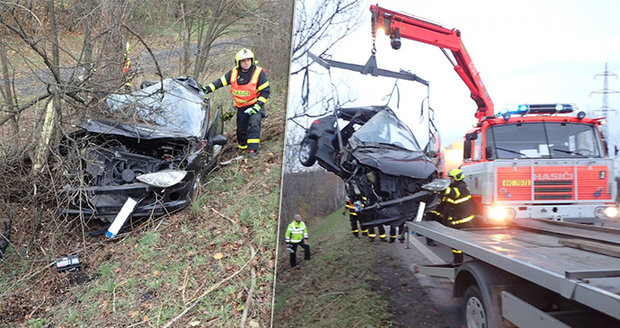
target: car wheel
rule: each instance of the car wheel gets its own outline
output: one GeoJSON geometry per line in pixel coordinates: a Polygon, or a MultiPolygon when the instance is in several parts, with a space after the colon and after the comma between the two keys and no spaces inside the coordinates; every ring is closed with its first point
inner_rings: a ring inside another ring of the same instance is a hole
{"type": "Polygon", "coordinates": [[[488,328],[488,320],[487,315],[488,311],[486,310],[480,290],[477,285],[471,285],[466,289],[464,296],[464,315],[466,323],[466,328],[488,328]]]}
{"type": "Polygon", "coordinates": [[[316,161],[317,143],[315,139],[308,138],[304,138],[300,145],[299,155],[299,159],[301,164],[308,167],[313,165],[316,161]]]}

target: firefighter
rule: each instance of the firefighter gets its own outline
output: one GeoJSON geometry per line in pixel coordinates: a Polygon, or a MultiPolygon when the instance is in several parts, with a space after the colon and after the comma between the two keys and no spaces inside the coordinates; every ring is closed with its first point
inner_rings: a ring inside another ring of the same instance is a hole
{"type": "Polygon", "coordinates": [[[131,91],[132,87],[133,73],[131,70],[130,48],[130,45],[128,41],[127,41],[125,45],[125,53],[124,62],[122,68],[122,73],[125,81],[124,86],[125,90],[129,92],[131,91]]]}
{"type": "MultiPolygon", "coordinates": [[[[364,205],[364,202],[354,202],[347,198],[345,205],[349,212],[349,219],[351,227],[351,232],[355,237],[359,237],[360,231],[363,237],[368,236],[369,228],[361,223],[359,216],[360,214],[359,212],[364,205]]],[[[362,200],[365,201],[367,197],[362,197],[362,200]]]]}
{"type": "MultiPolygon", "coordinates": [[[[224,86],[230,85],[230,91],[232,94],[237,116],[237,136],[238,148],[243,151],[248,150],[248,156],[253,157],[257,156],[260,142],[261,122],[265,115],[264,107],[270,94],[270,88],[266,73],[263,68],[255,65],[254,53],[249,49],[245,48],[236,53],[235,60],[235,67],[216,80],[202,88],[206,95],[224,86]]],[[[230,115],[226,114],[225,117],[232,118],[232,112],[230,115]]]]}
{"type": "Polygon", "coordinates": [[[308,236],[307,229],[305,223],[301,220],[301,216],[298,214],[294,214],[294,219],[287,227],[285,235],[285,241],[288,245],[287,249],[290,253],[290,263],[291,267],[295,267],[297,263],[296,262],[296,252],[299,245],[304,249],[304,260],[310,260],[310,247],[308,243],[308,236]]]}
{"type": "MultiPolygon", "coordinates": [[[[462,170],[457,168],[448,172],[451,182],[448,188],[444,191],[442,200],[435,211],[429,212],[429,219],[434,219],[448,226],[459,229],[473,226],[474,222],[474,207],[468,187],[464,179],[465,176],[462,170]]],[[[463,263],[463,254],[461,250],[456,249],[452,249],[453,255],[453,263],[458,264],[463,263]]],[[[428,238],[426,243],[429,243],[428,238]]]]}
{"type": "Polygon", "coordinates": [[[358,218],[358,214],[352,201],[347,197],[346,203],[345,206],[348,210],[349,214],[349,219],[351,227],[351,231],[353,235],[354,236],[359,238],[360,230],[358,226],[359,219],[358,218]]]}

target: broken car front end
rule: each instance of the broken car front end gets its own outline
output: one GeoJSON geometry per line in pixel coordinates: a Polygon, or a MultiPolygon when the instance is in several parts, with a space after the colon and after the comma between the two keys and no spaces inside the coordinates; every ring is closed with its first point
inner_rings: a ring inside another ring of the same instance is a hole
{"type": "MultiPolygon", "coordinates": [[[[116,115],[134,118],[138,122],[122,123],[118,120],[88,120],[80,125],[81,129],[73,133],[67,138],[65,148],[74,150],[64,152],[73,157],[78,168],[74,171],[80,186],[71,185],[64,188],[70,198],[66,213],[94,217],[111,222],[130,198],[137,201],[131,213],[133,217],[159,216],[182,209],[188,205],[206,167],[212,167],[217,160],[221,147],[226,141],[222,134],[222,124],[209,124],[209,106],[204,102],[202,92],[192,78],[179,79],[166,79],[163,84],[157,83],[128,95],[111,95],[107,100],[108,107],[116,115]]],[[[214,123],[221,119],[219,115],[215,115],[214,123]]]]}

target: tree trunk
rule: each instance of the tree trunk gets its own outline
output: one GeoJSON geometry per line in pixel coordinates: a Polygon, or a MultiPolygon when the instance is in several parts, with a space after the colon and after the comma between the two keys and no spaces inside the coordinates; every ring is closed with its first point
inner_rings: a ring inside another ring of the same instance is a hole
{"type": "MultiPolygon", "coordinates": [[[[18,136],[19,132],[19,128],[17,111],[17,107],[11,83],[9,68],[9,62],[8,57],[6,51],[6,45],[0,39],[0,63],[2,70],[2,74],[4,85],[0,87],[0,92],[5,103],[10,111],[15,113],[12,119],[13,127],[15,136],[18,136]]],[[[20,138],[17,138],[17,146],[19,147],[20,138]]]]}

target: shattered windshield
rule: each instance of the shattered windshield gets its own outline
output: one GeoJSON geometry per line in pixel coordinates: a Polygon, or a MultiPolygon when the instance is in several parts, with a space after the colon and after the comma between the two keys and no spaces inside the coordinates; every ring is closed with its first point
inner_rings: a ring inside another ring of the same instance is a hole
{"type": "Polygon", "coordinates": [[[507,159],[520,158],[569,158],[592,157],[599,158],[604,155],[598,138],[598,134],[594,127],[588,124],[576,123],[548,122],[536,122],[534,123],[523,123],[494,126],[488,129],[486,133],[487,143],[487,158],[507,159]]]}
{"type": "Polygon", "coordinates": [[[191,90],[180,82],[173,79],[165,79],[163,83],[164,87],[161,94],[161,82],[129,94],[113,94],[108,97],[107,102],[108,107],[115,112],[122,114],[121,120],[128,123],[136,123],[159,127],[178,132],[183,132],[191,136],[201,136],[201,129],[203,121],[207,116],[201,95],[196,91],[191,90]]]}
{"type": "Polygon", "coordinates": [[[403,124],[391,111],[385,110],[375,115],[368,121],[357,131],[352,135],[351,140],[355,143],[366,145],[378,144],[385,145],[391,145],[413,151],[421,151],[421,150],[413,134],[408,127],[403,124]]]}

